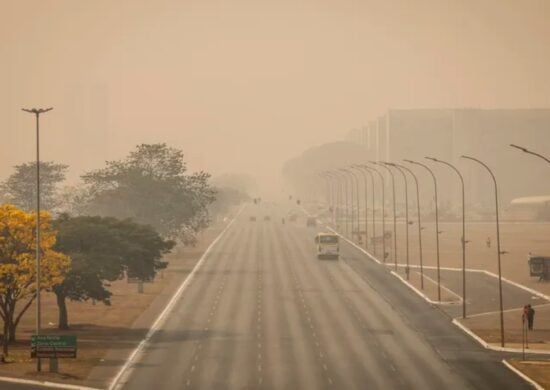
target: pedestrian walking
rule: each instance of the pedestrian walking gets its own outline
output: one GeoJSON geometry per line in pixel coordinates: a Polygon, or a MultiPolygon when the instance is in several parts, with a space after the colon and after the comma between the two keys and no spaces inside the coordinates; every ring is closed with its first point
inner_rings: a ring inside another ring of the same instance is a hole
{"type": "Polygon", "coordinates": [[[528,304],[527,307],[527,314],[528,326],[529,330],[533,330],[534,319],[535,311],[531,306],[531,304],[528,304]]]}

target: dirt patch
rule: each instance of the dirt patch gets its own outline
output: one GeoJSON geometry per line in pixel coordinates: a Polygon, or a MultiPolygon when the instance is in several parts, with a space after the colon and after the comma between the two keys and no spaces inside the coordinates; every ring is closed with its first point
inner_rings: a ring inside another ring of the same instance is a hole
{"type": "MultiPolygon", "coordinates": [[[[101,364],[109,363],[114,366],[121,365],[123,361],[106,362],[105,358],[110,350],[117,349],[131,350],[144,337],[148,329],[133,327],[134,323],[151,305],[159,296],[171,294],[174,287],[181,282],[193,268],[208,246],[223,228],[224,224],[220,223],[200,234],[198,243],[195,247],[179,249],[167,257],[169,264],[168,268],[158,275],[154,283],[145,284],[144,293],[137,293],[137,284],[129,284],[124,280],[113,282],[110,288],[113,294],[111,306],[90,302],[67,302],[71,330],[67,331],[57,331],[58,312],[54,293],[45,292],[42,296],[42,327],[44,333],[59,334],[75,334],[78,338],[78,357],[74,359],[59,359],[59,373],[48,373],[48,359],[43,359],[43,371],[39,373],[36,369],[36,360],[30,358],[30,336],[35,332],[35,306],[31,307],[19,324],[17,336],[18,342],[10,347],[10,363],[0,364],[0,376],[21,377],[30,379],[49,380],[65,383],[93,385],[85,382],[93,368],[101,364]]],[[[110,378],[102,378],[106,381],[110,378]]]]}

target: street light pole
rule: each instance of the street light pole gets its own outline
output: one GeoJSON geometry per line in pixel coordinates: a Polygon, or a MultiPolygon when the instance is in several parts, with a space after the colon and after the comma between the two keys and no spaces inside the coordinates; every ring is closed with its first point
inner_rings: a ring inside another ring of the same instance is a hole
{"type": "Polygon", "coordinates": [[[466,248],[465,227],[465,197],[464,182],[463,177],[459,170],[453,165],[445,161],[440,160],[432,157],[426,157],[426,158],[435,162],[441,163],[451,168],[458,176],[460,180],[461,185],[462,205],[462,236],[461,240],[462,246],[462,262],[463,296],[462,295],[463,303],[463,308],[462,312],[463,318],[466,318],[466,248]]]}
{"type": "Polygon", "coordinates": [[[341,207],[342,187],[339,172],[335,171],[330,171],[330,173],[335,180],[336,184],[335,189],[336,187],[336,194],[335,201],[336,199],[335,214],[335,229],[338,230],[340,225],[341,219],[341,207]]]}
{"type": "MultiPolygon", "coordinates": [[[[361,165],[361,167],[369,172],[375,172],[379,176],[381,181],[382,197],[382,233],[381,238],[382,236],[383,258],[383,262],[386,263],[386,256],[385,233],[385,182],[384,177],[381,172],[376,169],[376,168],[365,165],[361,165]]],[[[373,238],[374,236],[373,243],[377,242],[376,241],[376,237],[373,231],[373,238]]],[[[374,225],[374,211],[373,214],[373,227],[374,225]]],[[[371,175],[373,182],[374,184],[374,177],[371,175]]],[[[373,204],[373,211],[374,209],[374,202],[373,204]]]]}
{"type": "MultiPolygon", "coordinates": [[[[342,168],[338,170],[342,173],[343,183],[344,192],[345,204],[345,235],[349,237],[349,225],[348,221],[349,215],[348,191],[347,180],[346,170],[342,168]]],[[[353,225],[353,220],[352,218],[351,224],[353,225]]]]}
{"type": "Polygon", "coordinates": [[[492,179],[494,184],[495,200],[496,222],[497,246],[497,254],[499,282],[499,294],[500,316],[500,324],[501,342],[501,346],[504,347],[504,326],[503,303],[502,286],[501,263],[501,256],[504,252],[501,251],[500,238],[499,214],[498,188],[496,179],[492,171],[486,164],[479,160],[475,158],[468,156],[463,155],[462,158],[474,161],[483,166],[489,173],[492,179]]]}
{"type": "Polygon", "coordinates": [[[409,280],[410,278],[410,273],[409,250],[409,224],[408,201],[408,185],[406,175],[404,171],[397,164],[389,162],[384,162],[384,164],[391,166],[398,170],[402,175],[404,181],[405,191],[405,220],[406,242],[406,279],[409,280]]]}
{"type": "Polygon", "coordinates": [[[407,167],[400,165],[395,164],[409,173],[413,177],[415,184],[416,188],[417,204],[417,220],[418,226],[419,248],[419,259],[420,267],[421,285],[421,289],[424,289],[424,284],[423,261],[422,235],[421,217],[420,208],[420,200],[419,185],[418,180],[416,176],[412,170],[407,167]]]}
{"type": "Polygon", "coordinates": [[[511,147],[518,149],[524,152],[525,153],[533,155],[538,157],[544,160],[549,163],[550,163],[550,159],[538,153],[533,152],[524,147],[519,146],[514,144],[510,144],[511,147]]]}
{"type": "Polygon", "coordinates": [[[440,259],[439,240],[439,236],[440,232],[439,229],[438,206],[438,199],[437,180],[431,168],[426,165],[422,163],[410,160],[404,160],[406,162],[420,166],[424,168],[429,172],[432,177],[434,183],[435,201],[435,222],[436,244],[436,253],[437,275],[437,281],[438,301],[441,302],[441,292],[440,269],[440,259]]]}
{"type": "MultiPolygon", "coordinates": [[[[359,207],[360,209],[359,202],[359,180],[357,176],[353,170],[352,171],[353,167],[349,167],[352,168],[346,171],[351,175],[352,179],[352,182],[355,181],[356,191],[356,206],[357,210],[356,214],[357,220],[356,226],[358,239],[360,239],[360,212],[359,207]]],[[[352,224],[352,233],[351,238],[353,242],[353,222],[352,224]]],[[[353,204],[352,205],[352,216],[353,214],[353,204]]],[[[352,201],[353,203],[353,198],[352,197],[352,201]]]]}
{"type": "Polygon", "coordinates": [[[321,172],[320,171],[319,176],[325,180],[326,186],[326,194],[325,196],[329,211],[330,211],[332,218],[332,198],[330,180],[329,174],[326,172],[321,172]]]}
{"type": "Polygon", "coordinates": [[[396,230],[397,232],[396,225],[396,208],[395,185],[395,179],[392,170],[382,163],[373,161],[370,163],[375,164],[386,169],[389,173],[391,178],[392,186],[393,209],[393,236],[394,256],[394,263],[395,271],[397,271],[397,237],[396,230]]]}
{"type": "MultiPolygon", "coordinates": [[[[354,165],[354,168],[358,170],[363,175],[365,187],[365,227],[366,236],[365,234],[366,242],[365,246],[368,251],[368,219],[367,186],[367,172],[371,179],[371,187],[372,221],[372,237],[376,237],[375,214],[375,186],[374,177],[372,171],[367,167],[363,165],[354,165]]],[[[376,257],[376,243],[373,238],[373,252],[376,257]]]]}
{"type": "Polygon", "coordinates": [[[337,178],[334,176],[332,172],[328,171],[325,172],[325,177],[326,177],[329,183],[329,187],[331,202],[330,208],[332,220],[333,225],[336,225],[336,197],[337,195],[333,189],[335,187],[337,191],[338,190],[337,186],[338,186],[337,178]],[[336,186],[332,185],[331,179],[332,180],[334,179],[336,182],[336,186]]]}
{"type": "MultiPolygon", "coordinates": [[[[41,288],[41,251],[40,242],[41,244],[40,227],[41,222],[40,213],[40,151],[39,124],[40,114],[51,111],[53,107],[45,109],[35,109],[37,108],[28,109],[22,108],[23,111],[34,114],[36,119],[36,327],[35,331],[37,335],[40,334],[41,328],[41,296],[40,292],[41,288]]],[[[37,357],[37,371],[41,371],[41,359],[37,357]]]]}

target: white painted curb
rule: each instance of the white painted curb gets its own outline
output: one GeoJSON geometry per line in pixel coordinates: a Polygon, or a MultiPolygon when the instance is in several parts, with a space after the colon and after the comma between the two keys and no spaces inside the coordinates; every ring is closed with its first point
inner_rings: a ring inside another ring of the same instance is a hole
{"type": "Polygon", "coordinates": [[[35,386],[54,388],[61,389],[84,390],[100,390],[100,389],[82,386],[76,385],[58,383],[46,381],[31,380],[25,379],[6,377],[0,377],[0,381],[3,382],[32,385],[35,386]]]}
{"type": "Polygon", "coordinates": [[[176,292],[172,297],[150,328],[145,337],[132,352],[123,366],[112,380],[107,390],[117,390],[121,388],[130,375],[133,369],[130,367],[133,362],[137,360],[147,344],[162,325],[174,307],[176,303],[181,297],[188,286],[212,249],[226,232],[233,224],[245,208],[247,205],[243,205],[232,220],[208,247],[192,270],[183,281],[176,292]]]}
{"type": "Polygon", "coordinates": [[[515,373],[535,388],[535,389],[540,390],[544,390],[544,387],[542,386],[532,379],[516,368],[505,360],[502,360],[502,363],[509,369],[515,373]]]}

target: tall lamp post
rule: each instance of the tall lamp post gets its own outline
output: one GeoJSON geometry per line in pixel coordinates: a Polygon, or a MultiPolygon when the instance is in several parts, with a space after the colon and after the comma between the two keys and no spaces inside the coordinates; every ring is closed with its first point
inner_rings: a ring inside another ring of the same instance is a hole
{"type": "Polygon", "coordinates": [[[420,196],[418,179],[412,170],[407,167],[401,165],[395,164],[397,166],[406,171],[413,177],[415,184],[416,188],[417,206],[417,221],[418,227],[419,249],[419,254],[421,289],[424,289],[424,284],[423,261],[422,235],[421,217],[420,208],[420,196]]]}
{"type": "MultiPolygon", "coordinates": [[[[355,198],[357,211],[356,212],[356,218],[357,224],[356,222],[357,236],[360,241],[361,234],[360,236],[360,208],[359,199],[360,195],[359,184],[359,180],[357,176],[353,170],[353,167],[349,167],[351,168],[346,171],[351,175],[352,179],[352,185],[354,181],[355,182],[356,192],[356,200],[355,198]]],[[[351,238],[353,242],[353,222],[352,224],[352,231],[351,238]]],[[[353,202],[352,204],[352,216],[353,214],[353,202]]],[[[352,203],[353,201],[353,196],[352,198],[352,203]]]]}
{"type": "Polygon", "coordinates": [[[408,204],[408,187],[407,178],[404,170],[400,168],[397,164],[389,162],[383,162],[387,165],[393,167],[399,171],[403,177],[405,190],[405,220],[406,242],[406,279],[409,280],[410,278],[410,272],[409,251],[409,216],[408,209],[409,211],[408,204]]]}
{"type": "Polygon", "coordinates": [[[397,271],[397,237],[396,230],[397,232],[396,225],[396,208],[395,185],[395,179],[392,170],[382,163],[380,162],[371,161],[371,163],[382,167],[389,172],[392,184],[393,211],[393,230],[394,262],[395,271],[397,271]]]}
{"type": "Polygon", "coordinates": [[[340,182],[338,179],[338,175],[331,171],[327,171],[327,175],[330,180],[334,180],[334,184],[332,187],[332,222],[335,228],[338,223],[338,206],[340,199],[340,182]]]}
{"type": "Polygon", "coordinates": [[[340,219],[341,194],[341,186],[339,172],[332,171],[328,171],[328,173],[333,180],[334,178],[335,184],[335,192],[334,199],[335,203],[334,210],[334,221],[335,229],[337,230],[339,229],[340,219]]]}
{"type": "Polygon", "coordinates": [[[326,196],[325,194],[326,201],[328,205],[328,209],[330,213],[332,220],[332,195],[330,179],[330,175],[326,172],[320,172],[319,175],[321,178],[325,180],[326,186],[326,196]]]}
{"type": "MultiPolygon", "coordinates": [[[[380,171],[373,167],[365,165],[361,165],[360,167],[367,170],[369,172],[375,172],[379,177],[381,181],[382,199],[382,231],[381,238],[382,236],[383,257],[383,261],[385,264],[386,258],[385,232],[385,182],[384,177],[380,171]]],[[[376,243],[376,237],[373,231],[373,238],[374,236],[373,242],[376,243]]],[[[373,226],[375,225],[374,220],[374,210],[373,213],[373,226]]],[[[374,209],[374,202],[373,204],[373,211],[374,209]]],[[[370,177],[373,178],[373,176],[370,177]]],[[[374,179],[373,182],[374,184],[374,179]]]]}
{"type": "Polygon", "coordinates": [[[463,308],[462,312],[463,318],[466,318],[466,248],[465,227],[465,199],[464,182],[463,177],[459,170],[453,165],[445,161],[440,160],[436,158],[430,157],[425,157],[429,160],[443,164],[451,168],[458,176],[460,180],[461,185],[462,205],[462,235],[461,239],[462,249],[462,281],[463,297],[462,295],[463,303],[463,308]]]}
{"type": "Polygon", "coordinates": [[[432,177],[434,185],[435,199],[435,222],[436,244],[436,254],[437,276],[437,285],[438,301],[441,301],[441,293],[440,270],[440,259],[439,240],[439,236],[440,232],[439,229],[438,206],[438,200],[437,181],[436,177],[431,168],[426,165],[422,163],[410,160],[404,160],[406,162],[420,166],[424,168],[429,172],[432,177]]]}
{"type": "MultiPolygon", "coordinates": [[[[368,189],[367,174],[371,177],[371,187],[372,221],[372,237],[376,237],[375,214],[375,186],[374,177],[372,171],[367,167],[360,165],[355,165],[352,167],[361,172],[364,179],[365,189],[365,238],[366,240],[365,247],[368,251],[369,244],[368,246],[368,204],[367,199],[368,189]]],[[[376,243],[373,238],[373,252],[376,256],[376,243]]]]}
{"type": "Polygon", "coordinates": [[[506,252],[501,251],[500,238],[499,214],[498,188],[496,179],[492,171],[486,164],[479,160],[473,157],[463,155],[462,158],[470,160],[476,162],[485,168],[489,173],[492,179],[494,184],[495,200],[496,222],[497,248],[497,253],[499,284],[499,294],[500,316],[500,326],[501,346],[504,347],[504,325],[503,304],[502,285],[501,262],[501,254],[504,254],[506,252]]]}
{"type": "MultiPolygon", "coordinates": [[[[339,170],[342,175],[343,181],[344,194],[345,202],[345,235],[349,237],[349,225],[348,221],[349,215],[348,189],[347,172],[344,168],[340,168],[339,170]]],[[[351,222],[352,226],[351,228],[353,229],[353,213],[351,222]]],[[[351,188],[351,195],[353,198],[353,188],[351,188]]],[[[352,199],[352,203],[353,205],[353,201],[352,199]]]]}
{"type": "MultiPolygon", "coordinates": [[[[41,252],[40,243],[41,239],[40,234],[40,224],[41,222],[40,213],[40,146],[39,129],[40,115],[53,110],[53,107],[44,109],[35,109],[37,108],[27,109],[23,108],[22,110],[35,115],[36,121],[36,327],[35,331],[37,335],[40,334],[41,328],[41,296],[40,292],[41,286],[41,252]]],[[[37,357],[37,371],[41,371],[41,359],[37,357]]]]}
{"type": "Polygon", "coordinates": [[[331,199],[330,208],[332,220],[333,225],[336,225],[336,212],[337,193],[338,192],[333,190],[334,187],[337,191],[338,189],[338,184],[337,179],[333,174],[332,172],[328,171],[325,172],[325,176],[327,179],[329,184],[330,198],[331,199]],[[336,186],[332,185],[332,182],[333,178],[336,182],[336,186]]]}

